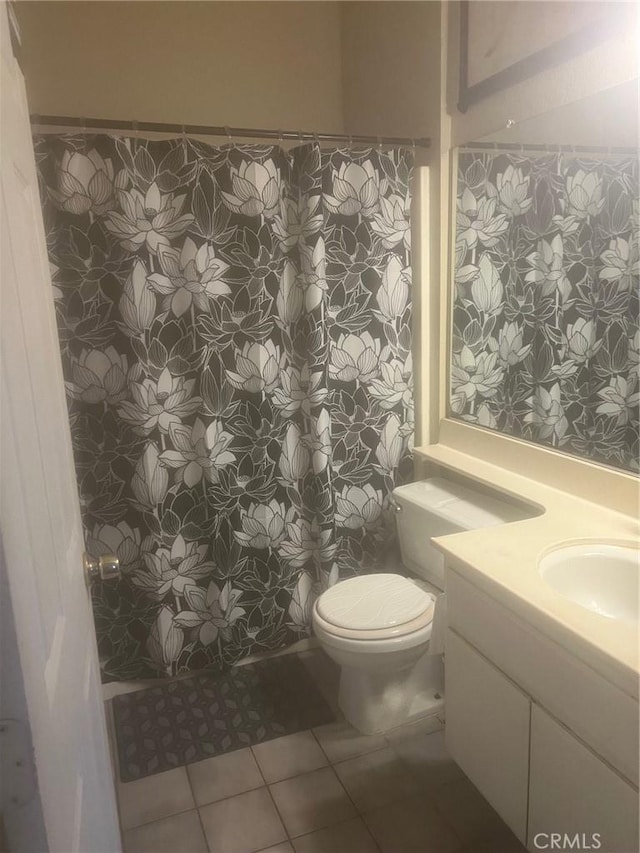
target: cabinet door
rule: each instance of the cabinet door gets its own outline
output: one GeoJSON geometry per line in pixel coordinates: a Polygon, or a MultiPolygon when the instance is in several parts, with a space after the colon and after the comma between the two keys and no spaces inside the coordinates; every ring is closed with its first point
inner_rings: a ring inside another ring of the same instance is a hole
{"type": "Polygon", "coordinates": [[[529,850],[540,849],[544,843],[549,844],[550,833],[559,833],[567,850],[569,842],[564,838],[573,839],[578,835],[580,849],[599,849],[605,853],[630,853],[638,850],[638,792],[572,734],[535,704],[532,713],[529,817],[529,850]]]}
{"type": "Polygon", "coordinates": [[[530,699],[507,678],[455,632],[448,629],[445,652],[445,705],[446,719],[445,734],[447,746],[453,758],[521,841],[525,842],[526,837],[530,709],[530,699]]]}

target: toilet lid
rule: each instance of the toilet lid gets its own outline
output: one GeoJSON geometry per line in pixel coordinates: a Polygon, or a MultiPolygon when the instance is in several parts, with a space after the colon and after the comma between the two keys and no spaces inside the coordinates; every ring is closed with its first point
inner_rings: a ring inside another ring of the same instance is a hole
{"type": "Polygon", "coordinates": [[[371,574],[348,579],[335,585],[322,594],[316,604],[318,613],[324,621],[338,628],[356,632],[385,631],[397,633],[400,626],[410,623],[415,624],[417,619],[423,624],[430,620],[434,604],[434,597],[409,579],[397,574],[371,574]]]}

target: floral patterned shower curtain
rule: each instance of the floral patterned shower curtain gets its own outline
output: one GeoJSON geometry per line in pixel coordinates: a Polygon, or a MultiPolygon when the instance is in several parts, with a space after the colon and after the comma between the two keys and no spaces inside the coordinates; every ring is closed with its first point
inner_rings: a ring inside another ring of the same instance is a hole
{"type": "Polygon", "coordinates": [[[640,454],[638,373],[640,360],[639,300],[640,264],[639,256],[640,202],[638,153],[607,155],[598,154],[526,153],[520,151],[484,152],[478,149],[458,153],[458,177],[453,350],[451,372],[451,408],[454,417],[622,468],[638,470],[640,454]]]}
{"type": "Polygon", "coordinates": [[[41,136],[36,145],[82,512],[90,552],[116,551],[124,571],[122,581],[94,588],[94,607],[104,678],[134,678],[225,665],[256,651],[280,647],[307,633],[313,596],[339,578],[381,565],[394,544],[388,494],[409,472],[413,424],[411,374],[409,214],[410,153],[398,150],[323,150],[312,144],[287,152],[276,146],[212,146],[189,140],[149,141],[101,136],[41,136]]]}

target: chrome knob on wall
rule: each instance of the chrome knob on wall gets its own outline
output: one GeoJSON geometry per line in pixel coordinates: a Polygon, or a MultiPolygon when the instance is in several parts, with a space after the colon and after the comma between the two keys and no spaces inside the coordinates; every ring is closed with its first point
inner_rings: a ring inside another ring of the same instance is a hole
{"type": "Polygon", "coordinates": [[[96,558],[85,552],[83,556],[83,565],[86,578],[88,583],[91,583],[98,579],[104,581],[120,578],[120,569],[119,558],[112,554],[106,554],[96,558]]]}

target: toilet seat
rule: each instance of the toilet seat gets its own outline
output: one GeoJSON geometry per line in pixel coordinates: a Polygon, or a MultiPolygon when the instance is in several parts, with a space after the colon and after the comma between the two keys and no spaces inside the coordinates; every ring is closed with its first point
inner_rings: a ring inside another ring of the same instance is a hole
{"type": "Polygon", "coordinates": [[[324,592],[318,599],[314,608],[315,623],[325,633],[334,637],[364,641],[376,641],[402,637],[424,631],[432,623],[435,597],[410,579],[398,574],[383,573],[358,576],[339,583],[324,592]]]}

